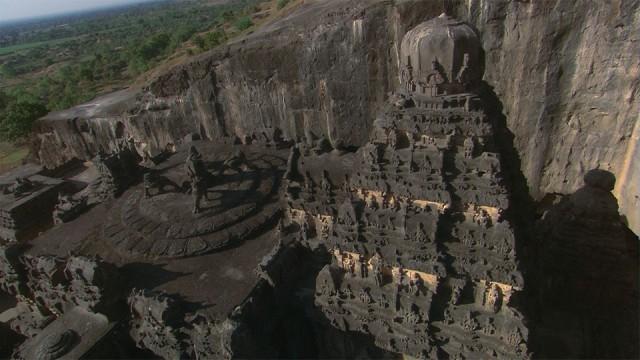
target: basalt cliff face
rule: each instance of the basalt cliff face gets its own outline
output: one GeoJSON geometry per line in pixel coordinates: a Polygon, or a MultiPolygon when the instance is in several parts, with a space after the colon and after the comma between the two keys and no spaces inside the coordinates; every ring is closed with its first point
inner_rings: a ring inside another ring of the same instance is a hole
{"type": "MultiPolygon", "coordinates": [[[[167,72],[142,89],[123,90],[70,110],[50,114],[38,122],[33,143],[34,153],[46,167],[57,167],[74,158],[88,160],[101,150],[113,150],[121,139],[132,138],[140,153],[152,156],[169,147],[180,144],[186,136],[207,139],[229,138],[243,142],[265,142],[277,137],[312,140],[325,137],[336,147],[365,145],[375,118],[391,91],[399,84],[400,48],[402,36],[421,21],[439,15],[442,9],[441,1],[315,1],[305,0],[285,17],[264,26],[248,37],[200,56],[167,72]]],[[[640,86],[640,60],[634,55],[640,53],[640,1],[496,1],[453,1],[453,14],[477,28],[484,50],[485,63],[484,80],[500,101],[493,110],[503,115],[521,161],[512,165],[521,169],[535,198],[554,192],[569,193],[581,187],[583,174],[594,167],[609,170],[617,176],[616,195],[632,229],[640,231],[640,148],[637,144],[640,136],[638,90],[640,86]]]]}

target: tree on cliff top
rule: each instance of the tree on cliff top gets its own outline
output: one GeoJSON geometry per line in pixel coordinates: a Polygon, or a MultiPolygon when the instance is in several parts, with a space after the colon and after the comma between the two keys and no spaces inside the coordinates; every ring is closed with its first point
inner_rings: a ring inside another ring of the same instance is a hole
{"type": "Polygon", "coordinates": [[[8,102],[8,97],[4,92],[0,91],[0,114],[2,113],[6,106],[8,102]]]}
{"type": "Polygon", "coordinates": [[[0,140],[7,141],[14,141],[30,134],[34,121],[48,113],[46,107],[37,99],[27,93],[19,92],[19,93],[8,95],[0,93],[0,140]]]}
{"type": "Polygon", "coordinates": [[[249,27],[253,26],[253,22],[249,16],[245,16],[240,18],[234,24],[236,28],[240,31],[242,31],[249,28],[249,27]]]}

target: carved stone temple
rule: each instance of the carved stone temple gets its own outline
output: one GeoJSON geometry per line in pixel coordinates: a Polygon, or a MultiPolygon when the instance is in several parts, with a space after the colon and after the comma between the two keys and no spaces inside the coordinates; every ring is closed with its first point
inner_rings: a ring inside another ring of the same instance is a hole
{"type": "Polygon", "coordinates": [[[386,107],[376,118],[369,142],[354,154],[345,155],[337,162],[303,152],[299,166],[304,181],[289,181],[289,217],[299,225],[304,239],[324,244],[331,254],[331,264],[324,267],[316,279],[316,303],[334,326],[344,331],[358,331],[373,336],[376,345],[389,351],[424,358],[468,356],[478,358],[489,356],[508,358],[526,357],[528,332],[523,316],[513,301],[525,286],[517,261],[515,226],[511,216],[512,199],[501,169],[501,156],[495,144],[496,123],[483,112],[483,103],[474,91],[482,76],[481,48],[476,33],[469,26],[444,14],[419,25],[405,34],[400,50],[401,65],[399,86],[386,107]],[[311,179],[322,179],[322,184],[312,184],[311,179]]]}
{"type": "MultiPolygon", "coordinates": [[[[619,211],[614,174],[602,168],[587,170],[577,189],[535,200],[530,193],[500,95],[489,84],[495,64],[484,57],[492,51],[474,27],[445,13],[434,18],[436,5],[426,1],[371,2],[314,0],[291,4],[295,27],[285,19],[243,40],[198,56],[192,65],[172,70],[138,92],[123,90],[72,109],[50,114],[39,122],[40,157],[53,160],[0,177],[0,358],[35,359],[117,358],[210,359],[434,359],[639,358],[639,241],[619,211]],[[290,32],[301,52],[271,45],[290,32]],[[298,55],[317,68],[295,67],[298,55]],[[366,125],[348,122],[346,115],[366,118],[366,125]],[[378,99],[370,109],[361,105],[365,96],[378,99]],[[307,34],[303,23],[313,20],[319,25],[307,34]]],[[[508,6],[529,6],[525,0],[508,6]]]]}

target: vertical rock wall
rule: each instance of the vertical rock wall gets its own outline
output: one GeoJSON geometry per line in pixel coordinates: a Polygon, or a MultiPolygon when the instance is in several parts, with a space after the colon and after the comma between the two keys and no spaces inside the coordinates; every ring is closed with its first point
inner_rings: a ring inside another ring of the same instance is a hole
{"type": "Polygon", "coordinates": [[[615,194],[630,225],[636,232],[640,231],[640,192],[638,186],[640,179],[638,140],[640,136],[638,91],[640,86],[640,17],[640,2],[620,0],[610,1],[506,1],[468,0],[458,6],[459,18],[465,18],[480,30],[486,57],[485,80],[494,87],[503,104],[508,126],[515,136],[515,145],[522,159],[522,170],[527,179],[533,196],[537,198],[549,192],[571,193],[579,188],[584,174],[590,169],[599,168],[613,172],[617,178],[615,194]]]}

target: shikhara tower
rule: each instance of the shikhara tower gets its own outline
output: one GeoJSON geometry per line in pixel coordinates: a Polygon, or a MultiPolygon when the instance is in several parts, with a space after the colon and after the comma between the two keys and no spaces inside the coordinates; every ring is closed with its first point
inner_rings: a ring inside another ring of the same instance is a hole
{"type": "Polygon", "coordinates": [[[375,122],[369,142],[354,154],[323,153],[317,148],[315,154],[304,145],[294,149],[289,161],[288,190],[289,218],[299,224],[301,239],[311,245],[325,245],[333,260],[317,276],[315,302],[332,324],[341,330],[356,331],[372,335],[377,345],[387,350],[417,357],[433,357],[441,355],[481,357],[489,355],[507,358],[527,357],[528,330],[512,299],[525,287],[516,259],[516,242],[509,189],[502,176],[501,157],[495,143],[496,124],[485,113],[482,102],[475,91],[483,75],[482,49],[475,31],[467,25],[444,14],[416,26],[405,35],[400,48],[399,88],[375,122]]]}

